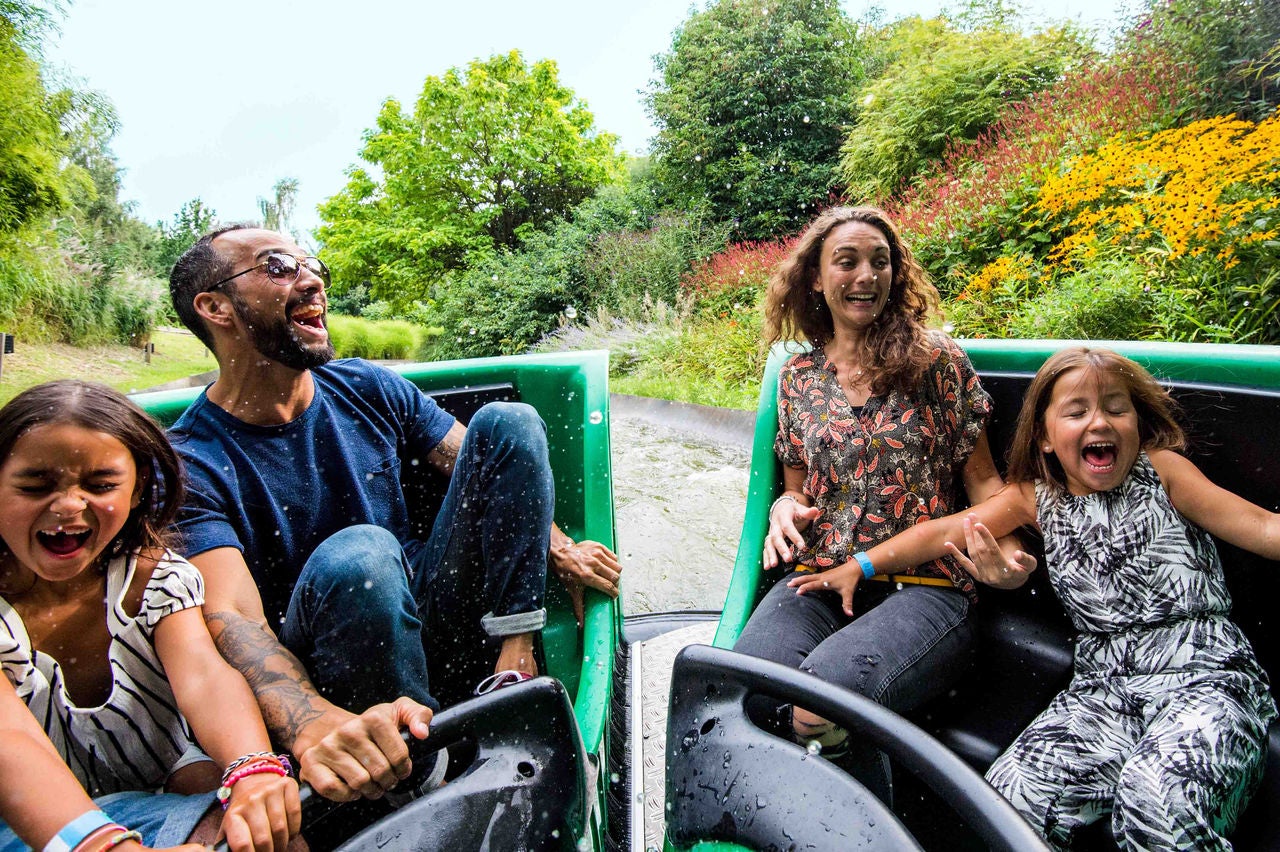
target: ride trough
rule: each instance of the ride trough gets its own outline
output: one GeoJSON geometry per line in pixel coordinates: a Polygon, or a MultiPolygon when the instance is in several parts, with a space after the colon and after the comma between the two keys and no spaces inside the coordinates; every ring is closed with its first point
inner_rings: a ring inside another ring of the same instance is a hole
{"type": "MultiPolygon", "coordinates": [[[[429,739],[411,744],[415,759],[447,746],[450,756],[447,784],[395,811],[381,801],[334,805],[304,788],[304,833],[313,850],[494,850],[592,850],[729,852],[733,850],[1040,850],[1046,846],[982,777],[982,772],[1069,680],[1072,657],[1070,625],[1041,570],[1020,590],[981,589],[979,654],[952,693],[906,718],[805,673],[735,654],[729,650],[774,577],[760,569],[768,507],[781,488],[781,471],[772,449],[777,426],[776,375],[787,354],[777,347],[766,365],[755,429],[747,503],[735,566],[722,611],[649,614],[624,618],[618,601],[590,591],[581,630],[560,584],[548,584],[548,621],[539,646],[541,677],[448,708],[435,717],[429,739]],[[756,693],[800,704],[877,743],[893,762],[892,808],[819,754],[753,725],[743,707],[756,693]]],[[[611,481],[607,352],[520,356],[398,366],[397,370],[464,422],[485,402],[516,399],[533,405],[547,424],[557,498],[557,523],[569,536],[616,546],[611,481]]],[[[1280,347],[1100,342],[1142,363],[1170,389],[1182,408],[1193,459],[1213,481],[1259,505],[1280,510],[1280,347]]],[[[989,432],[994,456],[1001,463],[1026,386],[1043,361],[1068,341],[961,341],[995,401],[989,432]]],[[[1219,542],[1237,621],[1274,681],[1280,674],[1280,635],[1270,617],[1280,596],[1280,565],[1219,542]]],[[[1280,849],[1280,730],[1271,730],[1265,778],[1232,839],[1239,850],[1280,849]]],[[[139,394],[135,399],[165,424],[174,421],[199,390],[139,394]]],[[[426,477],[405,482],[414,515],[429,525],[441,495],[437,484],[426,477]]],[[[1115,849],[1104,819],[1081,839],[1079,849],[1115,849]]]]}

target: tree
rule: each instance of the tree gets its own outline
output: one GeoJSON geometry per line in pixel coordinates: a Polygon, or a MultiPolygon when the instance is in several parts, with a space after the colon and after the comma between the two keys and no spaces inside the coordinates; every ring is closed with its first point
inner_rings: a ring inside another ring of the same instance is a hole
{"type": "Polygon", "coordinates": [[[258,204],[263,216],[263,225],[266,229],[294,235],[289,226],[296,200],[299,183],[296,178],[282,178],[273,185],[274,199],[258,198],[258,204]]]}
{"type": "Polygon", "coordinates": [[[657,178],[676,202],[705,201],[718,218],[738,220],[739,237],[765,238],[805,222],[837,186],[836,165],[844,127],[854,119],[849,95],[863,79],[858,34],[836,0],[719,0],[705,10],[693,13],[675,33],[670,51],[655,60],[661,77],[645,95],[650,113],[659,128],[653,147],[657,160],[657,178]]]}
{"type": "Polygon", "coordinates": [[[374,128],[366,132],[361,158],[373,168],[352,167],[346,187],[319,207],[324,224],[317,232],[341,288],[367,282],[372,296],[401,304],[420,298],[431,284],[445,273],[517,244],[521,236],[556,220],[599,187],[620,177],[623,169],[614,134],[595,132],[593,116],[568,88],[559,83],[556,63],[546,60],[527,66],[517,50],[427,79],[412,114],[405,114],[394,98],[385,101],[374,128]]]}
{"type": "Polygon", "coordinates": [[[24,23],[19,14],[26,5],[5,3],[0,8],[0,96],[0,235],[10,234],[59,210],[67,203],[71,182],[85,178],[77,167],[62,164],[67,148],[59,120],[66,108],[61,93],[48,91],[36,62],[22,46],[27,37],[17,24],[24,23]],[[16,24],[9,14],[19,18],[16,24]]]}
{"type": "Polygon", "coordinates": [[[197,197],[185,203],[174,216],[171,223],[157,222],[157,228],[160,232],[152,262],[152,267],[156,274],[166,278],[179,257],[202,236],[214,228],[217,222],[216,212],[207,206],[197,197]]]}
{"type": "Polygon", "coordinates": [[[856,201],[883,201],[931,162],[941,157],[949,143],[973,140],[997,119],[1007,104],[1022,100],[1059,80],[1063,72],[1088,52],[1079,34],[1070,29],[1053,29],[1022,37],[1005,15],[992,13],[979,16],[971,6],[968,19],[979,23],[977,30],[961,31],[942,18],[927,19],[913,18],[892,25],[894,59],[881,76],[857,95],[858,114],[841,149],[840,172],[850,198],[856,201]]]}

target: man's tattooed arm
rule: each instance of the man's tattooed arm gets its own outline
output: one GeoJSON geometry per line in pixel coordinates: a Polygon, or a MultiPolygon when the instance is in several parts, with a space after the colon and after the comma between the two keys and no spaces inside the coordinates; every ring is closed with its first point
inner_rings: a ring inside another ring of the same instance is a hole
{"type": "Polygon", "coordinates": [[[206,622],[220,652],[229,663],[243,675],[254,693],[271,737],[278,745],[292,751],[295,741],[303,727],[321,717],[332,706],[319,695],[298,659],[261,623],[234,611],[206,612],[206,622]]]}
{"type": "Polygon", "coordinates": [[[462,443],[466,433],[466,427],[456,421],[444,438],[429,452],[427,460],[431,466],[441,473],[447,478],[451,477],[459,455],[462,443]]]}

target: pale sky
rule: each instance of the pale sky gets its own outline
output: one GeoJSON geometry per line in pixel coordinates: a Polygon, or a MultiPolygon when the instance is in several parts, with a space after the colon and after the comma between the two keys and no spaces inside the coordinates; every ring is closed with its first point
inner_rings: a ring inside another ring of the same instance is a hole
{"type": "MultiPolygon", "coordinates": [[[[520,49],[526,62],[552,58],[558,63],[561,79],[594,113],[597,129],[617,134],[625,151],[643,154],[654,131],[639,94],[654,76],[653,57],[669,49],[673,32],[703,0],[447,0],[359,0],[221,0],[212,4],[181,0],[72,0],[60,32],[47,39],[46,60],[112,100],[122,124],[112,146],[125,172],[123,198],[137,202],[137,214],[147,222],[169,221],[183,203],[199,195],[224,221],[260,218],[257,203],[281,177],[295,177],[300,183],[294,226],[306,233],[320,222],[314,207],[346,185],[345,170],[357,163],[362,133],[372,126],[383,100],[394,96],[410,111],[426,77],[513,49],[520,49]]],[[[1100,32],[1111,29],[1124,8],[1121,0],[1028,0],[1032,21],[1071,19],[1100,32]]],[[[887,10],[887,17],[937,14],[945,0],[845,0],[845,10],[858,19],[874,4],[887,10]]]]}

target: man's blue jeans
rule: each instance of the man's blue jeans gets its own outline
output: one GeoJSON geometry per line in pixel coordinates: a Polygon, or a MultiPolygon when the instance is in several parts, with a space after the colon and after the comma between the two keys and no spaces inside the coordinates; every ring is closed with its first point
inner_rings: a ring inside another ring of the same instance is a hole
{"type": "Polygon", "coordinates": [[[295,586],[280,636],[285,645],[302,661],[321,695],[354,713],[403,695],[436,709],[466,697],[475,683],[491,672],[503,637],[540,630],[546,621],[543,607],[554,496],[544,423],[532,407],[518,403],[492,403],[481,408],[471,420],[446,494],[427,541],[402,543],[381,526],[361,525],[345,528],[324,541],[308,559],[295,586]]]}
{"type": "MultiPolygon", "coordinates": [[[[751,616],[733,650],[808,671],[825,680],[861,694],[894,711],[905,714],[947,691],[970,664],[974,643],[974,629],[969,619],[970,602],[963,593],[948,588],[911,584],[896,592],[893,584],[868,581],[860,584],[854,596],[854,619],[843,614],[839,595],[833,592],[799,595],[786,582],[799,574],[793,571],[773,586],[751,616]]],[[[849,757],[839,762],[887,802],[891,788],[886,759],[851,738],[849,757]]],[[[777,702],[757,697],[748,705],[756,722],[784,736],[790,736],[790,707],[778,707],[777,702]]]]}

